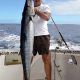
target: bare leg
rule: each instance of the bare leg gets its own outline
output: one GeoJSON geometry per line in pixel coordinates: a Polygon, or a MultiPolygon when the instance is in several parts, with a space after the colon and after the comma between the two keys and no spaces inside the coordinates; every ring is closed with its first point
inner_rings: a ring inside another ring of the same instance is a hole
{"type": "Polygon", "coordinates": [[[47,80],[51,80],[51,68],[52,70],[51,63],[51,54],[44,54],[43,53],[42,58],[44,65],[44,67],[47,79],[47,80]]]}

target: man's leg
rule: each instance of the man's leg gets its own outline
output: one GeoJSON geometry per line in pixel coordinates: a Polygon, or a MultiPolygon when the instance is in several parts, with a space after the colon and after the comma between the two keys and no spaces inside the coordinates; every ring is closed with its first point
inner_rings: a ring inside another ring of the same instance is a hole
{"type": "Polygon", "coordinates": [[[51,68],[52,70],[51,63],[51,54],[44,54],[43,53],[42,58],[44,65],[44,67],[47,79],[47,80],[51,80],[51,75],[52,71],[51,68]]]}

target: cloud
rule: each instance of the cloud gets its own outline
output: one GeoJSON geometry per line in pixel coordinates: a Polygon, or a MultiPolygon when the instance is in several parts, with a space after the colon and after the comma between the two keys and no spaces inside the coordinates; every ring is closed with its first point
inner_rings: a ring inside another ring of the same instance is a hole
{"type": "Polygon", "coordinates": [[[53,0],[56,1],[70,1],[68,0],[53,0]]]}
{"type": "Polygon", "coordinates": [[[75,0],[53,0],[56,1],[77,1],[75,0]]]}
{"type": "Polygon", "coordinates": [[[48,3],[50,6],[53,14],[56,15],[80,15],[80,0],[50,0],[52,1],[48,3]]]}

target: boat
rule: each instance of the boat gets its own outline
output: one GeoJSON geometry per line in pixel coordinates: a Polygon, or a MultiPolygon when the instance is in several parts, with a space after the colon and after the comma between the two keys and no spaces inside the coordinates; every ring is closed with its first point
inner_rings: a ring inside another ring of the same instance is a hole
{"type": "MultiPolygon", "coordinates": [[[[79,80],[80,78],[80,50],[74,50],[62,49],[62,50],[58,48],[54,49],[50,49],[51,54],[52,70],[52,80],[79,80]],[[77,63],[77,65],[75,65],[71,57],[71,55],[74,55],[76,59],[77,63]]],[[[1,49],[0,52],[0,54],[7,54],[5,55],[0,55],[0,80],[23,80],[23,71],[22,66],[21,57],[19,53],[19,49],[14,50],[6,49],[1,49]]],[[[30,80],[45,80],[45,74],[43,66],[43,63],[40,55],[37,55],[34,59],[31,65],[30,80]]]]}

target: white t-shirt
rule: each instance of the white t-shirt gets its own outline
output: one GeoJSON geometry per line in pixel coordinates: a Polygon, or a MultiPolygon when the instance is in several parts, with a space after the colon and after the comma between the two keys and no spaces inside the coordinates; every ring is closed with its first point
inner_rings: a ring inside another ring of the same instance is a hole
{"type": "MultiPolygon", "coordinates": [[[[49,35],[47,34],[49,34],[48,29],[47,22],[49,21],[46,21],[38,16],[39,15],[35,15],[35,17],[33,19],[34,32],[34,36],[49,35]]],[[[42,4],[36,8],[38,9],[38,10],[42,12],[47,12],[51,13],[51,11],[48,5],[42,4]]]]}

